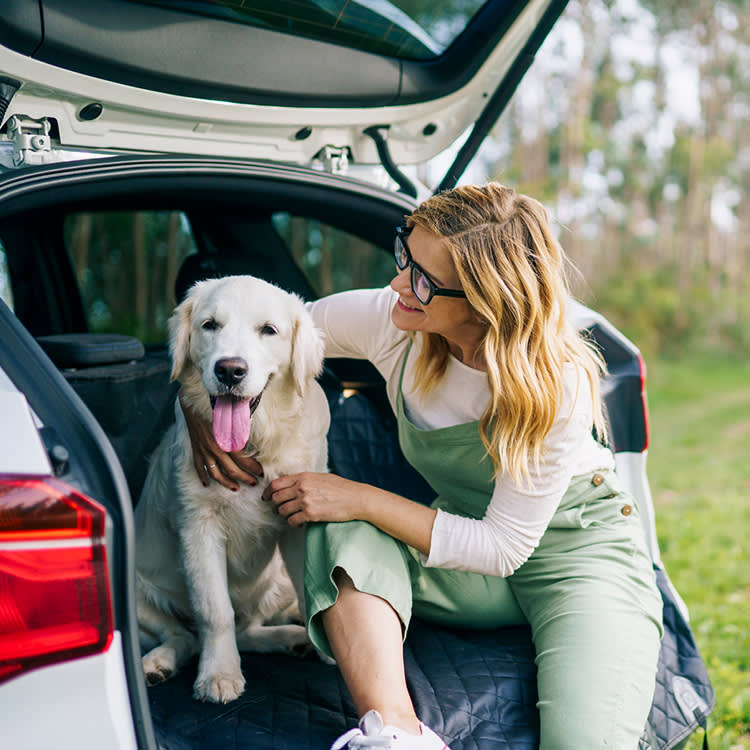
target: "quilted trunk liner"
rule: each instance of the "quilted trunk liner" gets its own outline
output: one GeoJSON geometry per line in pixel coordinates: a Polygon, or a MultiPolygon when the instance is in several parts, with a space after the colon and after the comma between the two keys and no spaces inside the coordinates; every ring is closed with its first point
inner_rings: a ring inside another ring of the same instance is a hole
{"type": "MultiPolygon", "coordinates": [[[[246,692],[236,701],[226,705],[203,704],[192,699],[192,684],[196,676],[197,660],[193,660],[174,679],[149,689],[152,716],[159,746],[165,750],[189,750],[212,748],[229,750],[326,750],[337,736],[356,724],[356,713],[336,667],[321,663],[316,657],[242,654],[242,668],[247,680],[246,692]]],[[[489,750],[496,747],[532,750],[537,746],[536,673],[528,628],[519,627],[493,631],[470,631],[448,630],[417,620],[412,623],[405,650],[408,681],[420,718],[448,740],[452,750],[489,750]]]]}

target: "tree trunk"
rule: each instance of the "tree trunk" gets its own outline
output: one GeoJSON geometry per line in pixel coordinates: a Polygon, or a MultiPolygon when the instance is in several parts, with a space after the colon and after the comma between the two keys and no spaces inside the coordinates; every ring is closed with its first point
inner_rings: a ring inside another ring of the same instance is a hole
{"type": "Polygon", "coordinates": [[[133,253],[135,274],[135,298],[134,302],[137,334],[140,338],[145,338],[147,333],[146,328],[148,300],[147,269],[145,247],[145,215],[141,212],[134,212],[133,217],[132,231],[133,253]]]}

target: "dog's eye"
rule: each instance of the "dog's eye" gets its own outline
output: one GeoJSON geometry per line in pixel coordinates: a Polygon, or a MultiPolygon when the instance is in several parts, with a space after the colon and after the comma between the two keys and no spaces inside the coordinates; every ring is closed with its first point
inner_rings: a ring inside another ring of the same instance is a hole
{"type": "Polygon", "coordinates": [[[219,325],[215,319],[211,318],[204,321],[201,326],[204,330],[213,331],[218,329],[219,325]]]}
{"type": "Polygon", "coordinates": [[[261,335],[273,336],[278,334],[278,329],[271,324],[267,323],[261,327],[260,331],[261,335]]]}

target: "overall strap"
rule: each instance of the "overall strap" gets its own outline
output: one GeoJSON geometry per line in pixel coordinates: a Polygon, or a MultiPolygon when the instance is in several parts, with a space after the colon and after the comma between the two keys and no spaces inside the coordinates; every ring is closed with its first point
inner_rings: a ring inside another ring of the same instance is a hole
{"type": "Polygon", "coordinates": [[[432,506],[475,518],[482,517],[491,498],[494,486],[494,468],[480,437],[478,421],[433,429],[420,429],[412,423],[406,412],[403,394],[403,381],[406,363],[412,344],[411,340],[405,352],[400,375],[396,411],[400,447],[406,459],[424,478],[439,496],[432,506]]]}

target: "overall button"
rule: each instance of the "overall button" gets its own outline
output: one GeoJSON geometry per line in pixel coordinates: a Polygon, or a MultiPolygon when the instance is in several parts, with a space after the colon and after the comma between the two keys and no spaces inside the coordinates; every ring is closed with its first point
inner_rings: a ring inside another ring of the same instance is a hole
{"type": "Polygon", "coordinates": [[[622,515],[627,516],[631,515],[633,511],[633,507],[629,504],[625,504],[621,509],[621,511],[622,515]]]}
{"type": "Polygon", "coordinates": [[[596,486],[600,486],[603,483],[604,479],[603,475],[599,474],[600,473],[595,473],[592,478],[592,484],[596,486]]]}

